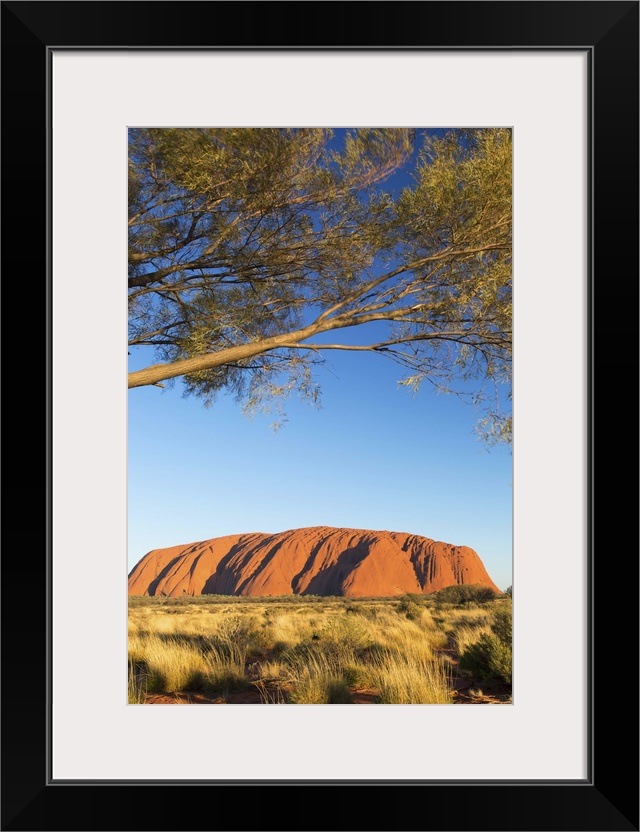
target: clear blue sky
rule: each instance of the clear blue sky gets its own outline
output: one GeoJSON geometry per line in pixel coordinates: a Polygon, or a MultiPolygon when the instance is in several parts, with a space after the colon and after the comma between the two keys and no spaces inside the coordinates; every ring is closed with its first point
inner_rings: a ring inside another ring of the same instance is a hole
{"type": "MultiPolygon", "coordinates": [[[[181,379],[170,390],[150,387],[129,390],[128,481],[128,564],[129,570],[151,549],[193,542],[227,534],[280,531],[315,525],[387,530],[412,533],[477,550],[494,582],[503,589],[512,584],[512,457],[509,447],[486,448],[473,429],[481,413],[451,394],[439,394],[425,381],[416,396],[397,383],[404,370],[384,356],[333,350],[325,352],[326,362],[314,375],[322,390],[320,410],[294,397],[283,402],[288,420],[278,432],[270,427],[275,417],[260,415],[250,421],[231,397],[223,394],[209,410],[196,398],[183,398],[181,379]]],[[[157,362],[150,348],[131,348],[129,372],[157,362]]],[[[360,326],[340,333],[339,342],[353,344],[370,342],[360,326]]],[[[409,183],[405,171],[384,185],[395,190],[409,183]]],[[[336,343],[336,333],[328,333],[325,343],[336,343]]]]}
{"type": "MultiPolygon", "coordinates": [[[[228,534],[259,531],[270,532],[315,525],[392,530],[413,533],[477,550],[494,582],[503,589],[512,584],[512,456],[507,446],[487,450],[473,431],[478,412],[452,395],[436,394],[424,384],[416,396],[396,383],[402,370],[383,356],[332,351],[317,376],[323,390],[320,410],[293,397],[284,403],[289,422],[276,432],[270,426],[274,417],[260,415],[250,421],[231,398],[223,395],[209,410],[196,398],[183,398],[179,380],[174,389],[140,388],[129,390],[129,515],[129,570],[149,550],[228,534]]],[[[130,359],[130,371],[144,365],[153,354],[142,349],[130,359]]]]}

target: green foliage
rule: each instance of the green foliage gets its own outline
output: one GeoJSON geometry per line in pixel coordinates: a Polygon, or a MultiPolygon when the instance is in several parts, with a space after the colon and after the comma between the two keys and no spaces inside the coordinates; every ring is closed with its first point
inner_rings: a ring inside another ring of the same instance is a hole
{"type": "Polygon", "coordinates": [[[460,604],[484,604],[496,598],[497,593],[492,588],[481,585],[471,584],[456,584],[444,588],[436,593],[435,596],[438,603],[460,604]]]}
{"type": "Polygon", "coordinates": [[[512,664],[512,653],[511,646],[503,643],[494,634],[481,634],[479,641],[467,647],[460,659],[460,669],[478,681],[485,681],[494,680],[508,684],[511,684],[512,664]]]}
{"type": "Polygon", "coordinates": [[[493,632],[503,644],[511,645],[512,641],[512,611],[510,607],[507,609],[497,609],[494,614],[494,620],[491,626],[493,632]]]}
{"type": "Polygon", "coordinates": [[[512,677],[512,613],[510,609],[496,609],[491,627],[492,633],[483,633],[477,642],[467,646],[460,658],[460,669],[478,681],[496,681],[511,685],[512,677]]]}
{"type": "Polygon", "coordinates": [[[161,363],[130,374],[130,387],[184,378],[185,390],[211,404],[222,389],[233,392],[248,414],[269,408],[294,392],[314,403],[320,394],[313,372],[328,348],[349,349],[353,344],[320,344],[313,336],[374,321],[387,323],[386,335],[378,342],[367,341],[369,328],[362,329],[362,348],[394,359],[407,373],[399,382],[415,391],[426,378],[441,390],[455,390],[485,409],[479,428],[489,443],[510,439],[510,416],[496,396],[509,399],[511,354],[511,131],[494,128],[438,131],[439,136],[404,128],[357,128],[339,135],[322,128],[136,128],[129,131],[129,349],[149,348],[161,363]],[[414,180],[399,193],[386,187],[387,179],[404,169],[414,180]]]}

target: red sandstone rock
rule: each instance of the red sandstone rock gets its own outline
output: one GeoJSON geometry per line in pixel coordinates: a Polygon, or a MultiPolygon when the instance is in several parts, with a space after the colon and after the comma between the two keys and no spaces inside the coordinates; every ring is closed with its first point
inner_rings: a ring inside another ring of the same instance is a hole
{"type": "Polygon", "coordinates": [[[329,595],[353,597],[388,597],[411,593],[429,593],[454,584],[481,584],[500,592],[488,575],[477,553],[469,547],[453,545],[406,533],[335,528],[321,526],[286,531],[276,534],[254,533],[221,537],[195,543],[150,551],[138,563],[129,574],[128,595],[159,595],[172,596],[214,594],[265,596],[299,594],[329,595]]]}

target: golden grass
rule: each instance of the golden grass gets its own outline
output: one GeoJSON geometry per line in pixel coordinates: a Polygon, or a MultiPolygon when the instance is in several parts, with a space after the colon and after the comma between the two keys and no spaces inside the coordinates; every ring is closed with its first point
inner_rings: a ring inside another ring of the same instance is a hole
{"type": "Polygon", "coordinates": [[[159,635],[138,636],[129,637],[130,649],[130,659],[145,666],[149,677],[148,689],[171,692],[185,690],[201,685],[206,668],[203,653],[182,640],[174,638],[164,638],[159,635]]]}
{"type": "Polygon", "coordinates": [[[451,633],[452,644],[457,654],[461,655],[468,646],[477,642],[482,634],[492,632],[489,623],[478,625],[471,625],[463,624],[453,629],[451,633]]]}
{"type": "Polygon", "coordinates": [[[348,704],[358,690],[373,692],[374,701],[387,704],[443,704],[452,702],[452,670],[460,653],[484,632],[489,632],[493,616],[492,607],[438,607],[427,602],[407,616],[397,599],[359,601],[334,599],[308,601],[301,605],[282,599],[225,602],[181,599],[176,604],[153,598],[129,606],[130,702],[143,702],[146,692],[172,693],[198,690],[224,697],[230,692],[244,687],[266,704],[348,704]]]}
{"type": "Polygon", "coordinates": [[[136,672],[133,664],[129,662],[128,673],[128,704],[143,704],[145,700],[147,691],[146,676],[136,672]]]}
{"type": "Polygon", "coordinates": [[[451,704],[451,691],[450,678],[446,663],[440,658],[429,660],[423,658],[418,660],[387,650],[376,656],[372,663],[373,684],[380,690],[379,701],[385,704],[451,704]]]}
{"type": "Polygon", "coordinates": [[[351,697],[342,667],[342,656],[327,654],[317,650],[305,656],[303,661],[293,663],[293,690],[288,700],[295,704],[347,704],[352,702],[351,697]]]}
{"type": "Polygon", "coordinates": [[[493,613],[492,608],[463,608],[453,608],[441,611],[434,616],[435,620],[440,624],[446,626],[455,626],[465,624],[472,626],[479,626],[487,623],[491,621],[493,617],[493,613]]]}

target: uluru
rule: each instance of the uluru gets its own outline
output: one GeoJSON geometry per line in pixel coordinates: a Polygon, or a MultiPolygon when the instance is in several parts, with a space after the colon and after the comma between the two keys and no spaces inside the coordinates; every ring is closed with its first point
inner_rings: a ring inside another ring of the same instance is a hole
{"type": "Polygon", "coordinates": [[[230,535],[188,544],[153,550],[145,554],[129,574],[128,595],[171,596],[210,594],[244,596],[308,595],[357,597],[391,597],[411,593],[427,594],[455,584],[472,584],[485,586],[501,593],[489,576],[478,554],[468,546],[458,546],[407,533],[318,526],[285,531],[273,534],[253,533],[230,535]]]}

